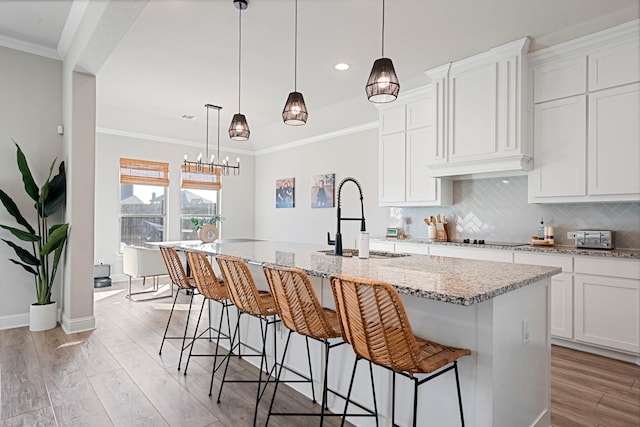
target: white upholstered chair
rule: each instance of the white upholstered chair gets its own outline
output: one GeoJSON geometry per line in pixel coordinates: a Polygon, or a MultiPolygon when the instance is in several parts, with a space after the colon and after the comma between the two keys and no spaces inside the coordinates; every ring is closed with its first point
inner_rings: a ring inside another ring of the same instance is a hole
{"type": "MultiPolygon", "coordinates": [[[[123,273],[129,276],[129,285],[127,297],[133,300],[132,295],[159,291],[158,284],[158,276],[169,275],[161,253],[159,249],[155,249],[138,246],[125,246],[123,249],[123,273]],[[149,289],[137,292],[132,292],[131,289],[132,278],[143,278],[143,287],[146,283],[146,277],[153,277],[153,286],[149,289]]],[[[171,293],[170,295],[157,296],[152,298],[145,298],[148,299],[163,298],[169,296],[173,296],[173,286],[169,285],[171,293]]]]}

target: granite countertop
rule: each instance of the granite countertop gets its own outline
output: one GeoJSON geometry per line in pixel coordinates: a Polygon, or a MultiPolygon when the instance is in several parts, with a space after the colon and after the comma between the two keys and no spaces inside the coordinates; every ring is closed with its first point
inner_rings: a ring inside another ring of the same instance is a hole
{"type": "Polygon", "coordinates": [[[615,249],[611,250],[591,249],[579,249],[572,246],[538,246],[527,244],[518,245],[510,244],[472,244],[457,242],[444,242],[431,240],[424,238],[407,238],[403,239],[380,237],[371,237],[372,241],[395,243],[408,243],[465,247],[472,248],[509,250],[535,252],[551,254],[562,254],[582,256],[613,257],[617,258],[640,259],[640,249],[615,249]]]}
{"type": "Polygon", "coordinates": [[[261,265],[270,263],[300,268],[310,275],[325,278],[335,275],[346,275],[384,281],[393,284],[398,292],[424,298],[467,306],[482,302],[561,272],[561,268],[462,259],[446,257],[415,255],[388,257],[377,256],[367,259],[360,259],[356,257],[336,257],[322,252],[326,247],[288,242],[255,241],[222,243],[181,242],[177,246],[210,254],[224,254],[238,257],[249,263],[261,265]]]}

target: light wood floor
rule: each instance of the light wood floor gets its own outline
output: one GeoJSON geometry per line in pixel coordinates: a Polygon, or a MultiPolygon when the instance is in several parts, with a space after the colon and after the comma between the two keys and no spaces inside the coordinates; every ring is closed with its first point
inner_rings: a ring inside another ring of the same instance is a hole
{"type": "MultiPolygon", "coordinates": [[[[124,283],[96,291],[95,311],[97,330],[67,336],[59,327],[51,331],[32,333],[26,328],[0,330],[0,426],[8,426],[180,426],[199,427],[246,426],[251,424],[256,384],[225,384],[220,405],[208,395],[212,360],[208,357],[192,358],[187,377],[177,370],[179,342],[167,341],[162,355],[158,356],[158,349],[170,307],[170,298],[149,302],[131,302],[124,297],[124,283]]],[[[567,349],[554,347],[552,351],[552,422],[555,427],[588,426],[640,426],[640,367],[567,349]]],[[[319,410],[308,399],[288,388],[282,387],[283,399],[277,401],[276,410],[300,411],[319,410]]],[[[244,361],[233,359],[230,369],[235,378],[255,378],[257,370],[244,361]]],[[[270,425],[277,426],[317,425],[318,419],[308,419],[276,417],[271,419],[270,425]]],[[[184,326],[179,312],[170,334],[180,335],[184,326]]],[[[263,424],[269,399],[263,399],[258,416],[259,424],[263,424]]],[[[328,420],[327,426],[338,425],[338,418],[328,420]]],[[[220,384],[216,378],[214,394],[220,384]]]]}

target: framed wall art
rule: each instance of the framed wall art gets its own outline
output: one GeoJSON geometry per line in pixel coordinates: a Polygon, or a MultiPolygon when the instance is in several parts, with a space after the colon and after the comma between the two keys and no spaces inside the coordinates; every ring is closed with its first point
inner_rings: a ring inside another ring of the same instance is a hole
{"type": "Polygon", "coordinates": [[[332,208],[335,204],[334,200],[335,174],[323,174],[312,176],[311,189],[311,208],[332,208]]]}
{"type": "Polygon", "coordinates": [[[276,179],[276,208],[291,208],[295,207],[295,178],[287,178],[283,179],[276,179]]]}

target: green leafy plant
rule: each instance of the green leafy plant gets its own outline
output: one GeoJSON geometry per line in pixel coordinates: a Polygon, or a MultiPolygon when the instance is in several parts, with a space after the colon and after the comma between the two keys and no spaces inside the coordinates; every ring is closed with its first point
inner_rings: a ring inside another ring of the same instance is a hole
{"type": "Polygon", "coordinates": [[[217,222],[222,222],[225,218],[218,214],[208,217],[191,217],[189,220],[192,225],[194,231],[196,232],[200,231],[205,224],[212,224],[215,226],[217,222]]]}
{"type": "Polygon", "coordinates": [[[1,239],[12,248],[19,259],[9,259],[13,263],[18,265],[34,276],[38,306],[51,303],[51,293],[60,260],[67,237],[69,224],[56,224],[48,227],[48,218],[57,212],[64,205],[66,197],[66,177],[64,161],[59,164],[57,175],[51,178],[57,158],[52,161],[47,179],[41,187],[36,184],[24,154],[18,144],[13,141],[17,149],[17,164],[22,176],[25,192],[35,203],[34,207],[37,215],[37,226],[33,227],[24,217],[11,197],[0,188],[0,199],[6,209],[23,229],[0,224],[0,227],[8,231],[27,246],[31,246],[29,250],[9,240],[1,239]]]}

